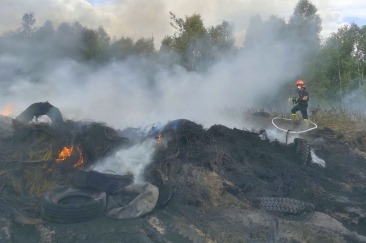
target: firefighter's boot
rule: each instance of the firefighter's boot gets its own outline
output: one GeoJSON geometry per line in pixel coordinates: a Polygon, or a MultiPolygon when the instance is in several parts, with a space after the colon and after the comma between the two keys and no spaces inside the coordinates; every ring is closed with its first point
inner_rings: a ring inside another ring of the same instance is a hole
{"type": "Polygon", "coordinates": [[[299,119],[298,115],[296,114],[291,114],[291,119],[295,121],[298,121],[299,119]]]}
{"type": "Polygon", "coordinates": [[[308,128],[310,125],[310,121],[307,119],[305,119],[303,120],[304,126],[308,128]]]}

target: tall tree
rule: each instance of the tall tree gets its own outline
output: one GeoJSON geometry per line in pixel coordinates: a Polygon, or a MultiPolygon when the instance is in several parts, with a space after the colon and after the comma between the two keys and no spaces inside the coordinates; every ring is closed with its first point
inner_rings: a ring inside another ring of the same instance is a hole
{"type": "Polygon", "coordinates": [[[82,47],[82,32],[85,28],[78,22],[74,22],[72,25],[64,22],[59,25],[56,30],[55,35],[55,49],[57,49],[60,56],[64,56],[64,57],[76,59],[80,59],[80,50],[82,47]]]}
{"type": "MultiPolygon", "coordinates": [[[[288,25],[288,37],[291,43],[294,62],[299,62],[300,68],[302,70],[306,69],[306,66],[311,62],[311,58],[315,57],[320,48],[320,42],[321,20],[320,16],[317,14],[317,10],[316,6],[312,4],[309,0],[300,0],[297,4],[292,15],[289,20],[288,25]]],[[[301,77],[303,71],[300,71],[299,77],[301,77]]]]}
{"type": "Polygon", "coordinates": [[[176,31],[175,35],[165,37],[161,46],[161,51],[168,52],[176,52],[180,57],[180,64],[190,70],[199,70],[206,67],[216,58],[227,51],[232,50],[234,44],[231,26],[224,20],[221,24],[207,29],[204,25],[201,17],[198,13],[191,16],[186,16],[185,19],[179,18],[174,14],[170,12],[170,17],[172,21],[170,24],[176,31]]]}
{"type": "Polygon", "coordinates": [[[48,20],[44,23],[45,24],[37,29],[34,34],[36,39],[39,41],[45,40],[49,40],[49,39],[54,37],[55,35],[55,30],[53,24],[50,20],[48,20]]]}
{"type": "Polygon", "coordinates": [[[190,17],[186,16],[184,21],[182,18],[178,18],[171,12],[171,19],[175,22],[170,24],[178,31],[174,37],[174,42],[173,46],[175,50],[181,55],[181,64],[190,70],[196,69],[200,61],[204,55],[204,47],[208,40],[207,37],[207,31],[204,25],[200,15],[195,14],[190,17]]]}
{"type": "Polygon", "coordinates": [[[358,84],[363,85],[364,83],[364,78],[366,71],[366,25],[358,29],[357,42],[356,41],[355,52],[354,51],[357,64],[357,68],[360,78],[360,83],[358,84]]]}
{"type": "Polygon", "coordinates": [[[112,57],[113,57],[119,60],[122,60],[126,58],[134,53],[134,41],[131,39],[133,38],[125,37],[121,37],[121,38],[115,41],[111,44],[111,51],[112,57]]]}
{"type": "Polygon", "coordinates": [[[32,34],[35,28],[34,26],[36,22],[36,20],[33,13],[31,12],[27,12],[29,13],[25,13],[22,18],[22,32],[25,37],[31,37],[32,34]]]}
{"type": "Polygon", "coordinates": [[[286,22],[282,19],[276,16],[271,16],[267,21],[263,21],[259,15],[255,15],[250,18],[249,24],[246,35],[244,43],[244,48],[248,50],[249,49],[258,49],[256,50],[264,49],[268,50],[269,48],[273,48],[273,44],[284,43],[285,40],[283,36],[287,33],[285,33],[287,27],[286,22]]]}
{"type": "Polygon", "coordinates": [[[89,60],[96,59],[98,55],[99,50],[98,41],[98,36],[96,32],[94,30],[85,28],[83,32],[82,33],[82,47],[81,52],[83,57],[87,60],[89,60]]]}
{"type": "Polygon", "coordinates": [[[358,48],[359,38],[359,28],[355,25],[347,26],[349,25],[345,25],[340,27],[336,33],[332,33],[330,37],[325,42],[323,47],[320,52],[316,57],[315,65],[308,69],[307,75],[317,81],[311,84],[317,96],[322,97],[329,100],[342,102],[345,95],[350,91],[358,87],[359,73],[360,69],[358,65],[358,59],[363,55],[358,48]]]}
{"type": "Polygon", "coordinates": [[[223,21],[222,23],[216,26],[208,28],[208,34],[210,42],[210,51],[212,58],[213,59],[217,59],[224,55],[232,53],[234,50],[234,45],[235,43],[233,35],[233,28],[227,21],[223,21]]]}
{"type": "Polygon", "coordinates": [[[101,27],[100,26],[97,30],[89,29],[85,27],[84,26],[81,37],[81,43],[82,45],[81,50],[82,56],[83,56],[85,60],[99,62],[107,60],[109,57],[108,53],[109,45],[110,38],[109,37],[105,30],[101,27]]]}
{"type": "Polygon", "coordinates": [[[140,54],[149,55],[153,54],[155,51],[154,43],[154,39],[152,38],[139,38],[134,44],[134,50],[136,54],[140,54]]]}

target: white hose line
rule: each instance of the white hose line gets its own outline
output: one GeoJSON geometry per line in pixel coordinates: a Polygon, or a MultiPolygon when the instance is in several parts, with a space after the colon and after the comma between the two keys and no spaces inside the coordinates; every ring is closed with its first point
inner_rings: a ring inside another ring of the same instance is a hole
{"type": "Polygon", "coordinates": [[[288,130],[278,127],[274,122],[274,120],[283,120],[292,121],[292,119],[277,117],[276,117],[272,119],[272,124],[278,129],[282,131],[296,134],[303,133],[316,129],[318,127],[317,124],[314,123],[309,120],[309,124],[310,123],[314,125],[314,127],[301,131],[293,131],[289,129],[286,129],[288,130]]]}

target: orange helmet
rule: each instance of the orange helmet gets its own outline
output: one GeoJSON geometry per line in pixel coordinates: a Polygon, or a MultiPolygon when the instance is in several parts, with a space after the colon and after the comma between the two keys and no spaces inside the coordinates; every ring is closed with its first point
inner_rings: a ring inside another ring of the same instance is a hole
{"type": "Polygon", "coordinates": [[[302,86],[303,87],[304,86],[304,82],[302,80],[298,80],[296,84],[298,86],[302,86]]]}

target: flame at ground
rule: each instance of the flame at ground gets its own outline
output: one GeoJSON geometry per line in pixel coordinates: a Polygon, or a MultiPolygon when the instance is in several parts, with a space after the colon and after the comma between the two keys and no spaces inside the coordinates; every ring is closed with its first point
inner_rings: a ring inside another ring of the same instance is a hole
{"type": "Polygon", "coordinates": [[[84,162],[83,156],[81,151],[79,147],[77,147],[78,153],[79,153],[79,157],[78,161],[75,162],[73,166],[73,167],[77,167],[81,166],[84,162]]]}
{"type": "Polygon", "coordinates": [[[65,160],[70,157],[73,151],[73,146],[69,147],[64,147],[60,153],[59,154],[58,159],[57,157],[56,162],[64,161],[65,160]]]}
{"type": "MultiPolygon", "coordinates": [[[[56,158],[56,163],[61,163],[71,156],[74,150],[74,146],[73,145],[69,147],[64,147],[59,154],[57,160],[56,158]]],[[[80,148],[78,147],[77,146],[77,151],[79,155],[78,158],[78,160],[74,163],[73,167],[77,167],[81,166],[84,162],[83,156],[80,148]]]]}
{"type": "Polygon", "coordinates": [[[7,116],[11,115],[13,112],[14,111],[13,106],[12,104],[7,104],[3,110],[3,111],[0,112],[0,115],[7,116]]]}

